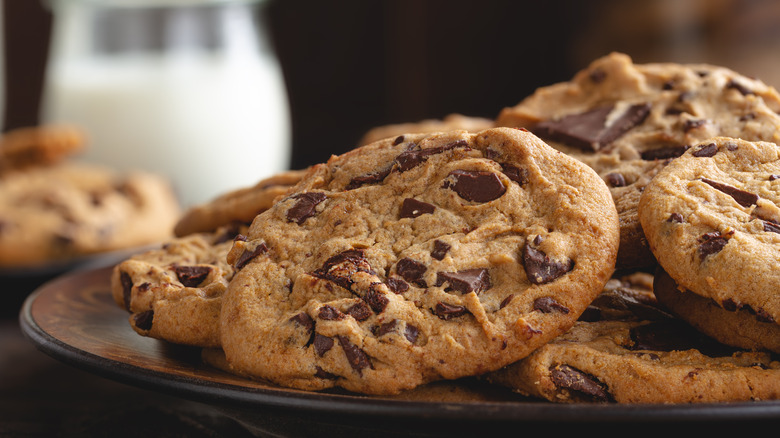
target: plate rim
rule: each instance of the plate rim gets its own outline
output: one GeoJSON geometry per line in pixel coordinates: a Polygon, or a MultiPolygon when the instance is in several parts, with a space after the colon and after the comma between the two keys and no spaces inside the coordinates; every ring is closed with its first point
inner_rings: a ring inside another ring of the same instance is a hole
{"type": "Polygon", "coordinates": [[[72,281],[80,276],[112,268],[108,266],[64,274],[40,286],[25,299],[19,314],[19,323],[23,334],[42,352],[62,362],[111,380],[208,404],[216,407],[241,409],[262,407],[315,412],[319,414],[345,414],[367,416],[377,418],[401,418],[409,420],[506,423],[541,422],[590,422],[599,421],[622,422],[645,422],[722,420],[780,420],[780,400],[683,404],[596,404],[584,403],[558,404],[546,401],[488,402],[437,402],[398,400],[357,395],[348,395],[276,389],[252,388],[184,376],[146,368],[97,355],[66,343],[46,331],[36,322],[32,309],[34,303],[39,296],[53,290],[63,281],[72,281]]]}

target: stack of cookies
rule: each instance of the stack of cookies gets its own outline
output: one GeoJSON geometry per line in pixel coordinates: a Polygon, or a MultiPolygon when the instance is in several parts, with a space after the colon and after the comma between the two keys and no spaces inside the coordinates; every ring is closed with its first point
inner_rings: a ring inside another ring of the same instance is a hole
{"type": "Polygon", "coordinates": [[[81,163],[71,160],[85,145],[85,139],[80,129],[70,126],[40,126],[12,130],[0,137],[0,267],[8,273],[28,269],[35,270],[70,261],[92,254],[134,248],[156,243],[171,238],[173,226],[181,214],[174,192],[168,182],[159,176],[144,172],[122,173],[113,169],[81,163]]]}
{"type": "Polygon", "coordinates": [[[433,381],[478,376],[485,385],[504,385],[522,394],[557,402],[672,403],[780,399],[780,364],[772,354],[779,352],[777,271],[780,245],[780,164],[776,142],[780,140],[780,98],[772,88],[724,68],[702,65],[654,64],[636,65],[624,54],[612,54],[598,60],[568,82],[544,87],[486,125],[485,120],[452,114],[447,120],[376,128],[358,148],[304,170],[277,175],[187,211],[176,227],[177,237],[159,249],[134,256],[116,266],[111,280],[115,302],[130,312],[130,324],[140,335],[203,348],[205,361],[233,373],[290,388],[312,390],[340,388],[362,394],[397,394],[433,381]]]}

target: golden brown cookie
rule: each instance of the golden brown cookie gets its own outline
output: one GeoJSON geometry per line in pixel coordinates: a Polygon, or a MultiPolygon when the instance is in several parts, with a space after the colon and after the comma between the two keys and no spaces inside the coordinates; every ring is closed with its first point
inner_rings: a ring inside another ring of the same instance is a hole
{"type": "Polygon", "coordinates": [[[475,132],[490,128],[494,126],[494,121],[490,119],[453,113],[446,116],[441,119],[427,119],[415,122],[391,124],[375,127],[366,132],[357,144],[360,146],[404,134],[417,133],[430,133],[457,130],[465,130],[471,132],[475,132]]]}
{"type": "Polygon", "coordinates": [[[616,211],[607,187],[592,169],[551,148],[529,132],[508,127],[472,133],[464,131],[400,136],[363,146],[314,167],[288,195],[256,217],[245,238],[236,239],[227,259],[238,270],[224,295],[221,322],[222,347],[234,372],[290,387],[312,390],[340,387],[356,392],[391,394],[437,379],[453,379],[494,370],[521,358],[568,329],[600,291],[613,272],[619,234],[616,211]]]}
{"type": "Polygon", "coordinates": [[[66,157],[74,154],[82,149],[85,144],[84,134],[77,128],[67,125],[48,125],[13,129],[0,136],[0,175],[7,172],[23,170],[31,167],[52,165],[60,162],[66,157]]]}

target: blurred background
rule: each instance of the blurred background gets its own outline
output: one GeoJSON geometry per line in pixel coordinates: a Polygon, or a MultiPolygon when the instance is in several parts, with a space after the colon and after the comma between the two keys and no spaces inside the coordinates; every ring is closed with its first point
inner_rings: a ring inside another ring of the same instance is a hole
{"type": "MultiPolygon", "coordinates": [[[[302,168],[352,148],[363,134],[373,126],[442,117],[451,113],[492,118],[504,107],[514,105],[538,87],[565,80],[597,57],[616,50],[630,54],[636,62],[668,61],[717,63],[777,86],[780,82],[780,2],[769,0],[548,0],[544,1],[458,0],[270,0],[263,2],[257,16],[280,65],[288,100],[290,127],[288,168],[302,168]]],[[[43,87],[54,19],[51,9],[38,0],[3,0],[6,93],[4,130],[40,123],[43,87]]],[[[187,156],[181,156],[181,165],[186,166],[187,156]]]]}

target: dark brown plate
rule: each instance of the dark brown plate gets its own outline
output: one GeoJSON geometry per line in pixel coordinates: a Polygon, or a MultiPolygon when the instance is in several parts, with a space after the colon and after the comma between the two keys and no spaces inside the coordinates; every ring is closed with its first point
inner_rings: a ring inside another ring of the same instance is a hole
{"type": "Polygon", "coordinates": [[[596,422],[619,426],[645,424],[650,427],[680,422],[712,427],[723,422],[755,422],[780,420],[780,401],[679,405],[558,404],[524,398],[508,391],[473,380],[432,384],[398,397],[371,397],[342,393],[320,393],[291,390],[231,375],[202,363],[199,349],[174,345],[137,335],[129,326],[126,312],[114,303],[109,290],[111,266],[65,275],[43,285],[27,298],[19,316],[23,332],[40,350],[64,362],[111,379],[212,405],[261,430],[293,430],[302,435],[316,432],[321,436],[368,432],[373,436],[386,432],[415,431],[415,436],[486,434],[512,427],[541,426],[555,432],[596,422]]]}

